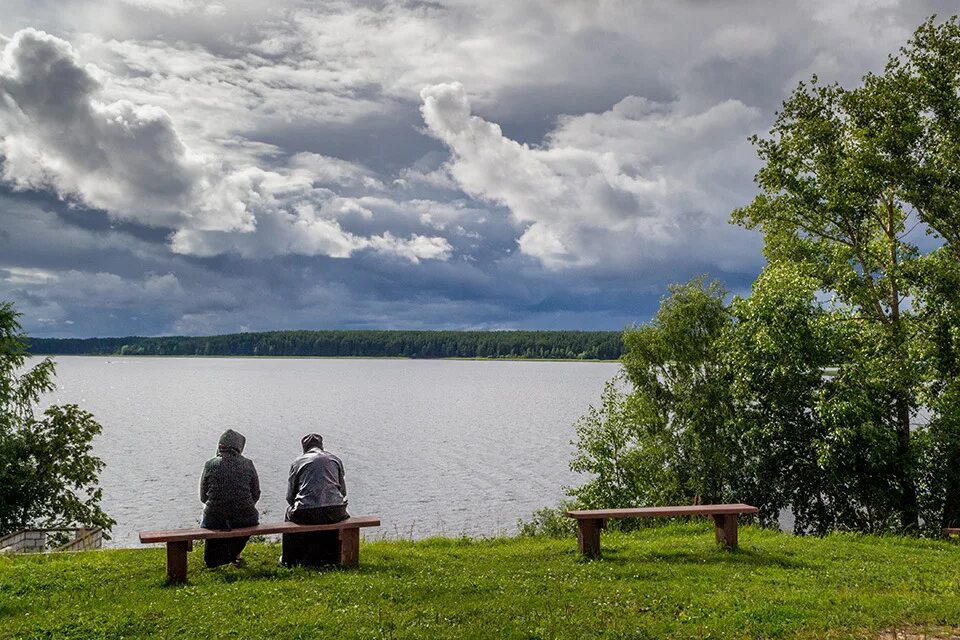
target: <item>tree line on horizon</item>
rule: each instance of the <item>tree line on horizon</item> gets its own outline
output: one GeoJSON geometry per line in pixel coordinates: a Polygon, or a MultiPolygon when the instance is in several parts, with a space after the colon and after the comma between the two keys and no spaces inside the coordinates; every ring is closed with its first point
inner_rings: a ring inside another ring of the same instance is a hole
{"type": "Polygon", "coordinates": [[[181,336],[68,339],[50,338],[29,338],[29,350],[36,355],[137,355],[166,356],[275,356],[445,358],[490,358],[616,360],[622,355],[623,345],[622,333],[607,331],[518,331],[332,330],[255,332],[199,337],[181,336]]]}

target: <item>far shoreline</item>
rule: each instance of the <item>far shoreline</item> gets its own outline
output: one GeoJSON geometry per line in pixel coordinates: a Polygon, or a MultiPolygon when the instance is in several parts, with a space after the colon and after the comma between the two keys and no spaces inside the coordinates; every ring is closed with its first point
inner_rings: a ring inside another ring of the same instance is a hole
{"type": "Polygon", "coordinates": [[[71,354],[67,353],[51,354],[42,354],[30,353],[29,357],[44,358],[75,357],[112,359],[133,358],[169,359],[173,358],[190,359],[292,359],[343,360],[394,360],[417,361],[465,361],[488,362],[559,362],[620,364],[620,359],[605,360],[601,359],[557,358],[533,358],[511,357],[494,358],[486,357],[454,357],[416,358],[405,356],[333,356],[311,355],[215,355],[193,354],[71,354]]]}

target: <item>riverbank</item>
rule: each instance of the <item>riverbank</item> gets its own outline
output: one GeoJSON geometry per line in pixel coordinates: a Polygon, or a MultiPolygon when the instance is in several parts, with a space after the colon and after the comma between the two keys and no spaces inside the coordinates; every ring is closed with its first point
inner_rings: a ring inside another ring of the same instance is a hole
{"type": "Polygon", "coordinates": [[[188,586],[164,586],[164,549],[119,550],[0,559],[0,638],[179,637],[190,638],[257,637],[416,638],[572,638],[600,636],[642,638],[877,638],[893,629],[935,630],[949,638],[949,625],[960,626],[960,545],[940,541],[846,535],[800,538],[750,527],[741,529],[741,550],[731,553],[717,548],[707,523],[685,523],[627,534],[605,533],[602,561],[581,561],[573,539],[519,538],[476,540],[380,541],[362,544],[359,569],[315,571],[278,568],[279,545],[254,543],[245,553],[247,567],[204,571],[199,548],[191,554],[188,586]]]}

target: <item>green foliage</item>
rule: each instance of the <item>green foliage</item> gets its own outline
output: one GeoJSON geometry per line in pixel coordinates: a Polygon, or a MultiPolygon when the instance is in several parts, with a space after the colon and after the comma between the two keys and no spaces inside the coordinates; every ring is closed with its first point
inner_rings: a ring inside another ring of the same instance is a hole
{"type": "Polygon", "coordinates": [[[622,354],[622,341],[620,332],[559,331],[411,331],[337,330],[333,331],[282,331],[198,337],[51,339],[35,338],[30,341],[32,352],[40,354],[152,355],[203,356],[278,356],[446,358],[501,358],[615,360],[622,354]]]}
{"type": "Polygon", "coordinates": [[[565,500],[558,508],[545,507],[535,511],[530,521],[518,520],[518,532],[521,537],[527,537],[544,536],[558,538],[568,538],[576,535],[576,524],[574,520],[566,515],[566,511],[575,507],[574,503],[565,500]]]}
{"type": "Polygon", "coordinates": [[[626,333],[623,362],[632,390],[605,392],[600,410],[592,410],[580,425],[575,469],[595,475],[573,494],[589,507],[737,499],[757,504],[764,524],[774,524],[781,509],[790,508],[796,516],[795,531],[822,534],[832,530],[939,532],[941,527],[960,524],[960,223],[960,23],[955,17],[941,24],[928,20],[880,75],[867,75],[857,88],[802,82],[778,113],[769,136],[753,138],[763,165],[755,178],[760,192],[751,204],[733,213],[733,221],[762,232],[768,263],[747,299],[736,299],[726,308],[722,291],[695,282],[673,289],[650,326],[626,333]],[[920,224],[943,240],[942,246],[923,255],[906,237],[920,224]]]}
{"type": "Polygon", "coordinates": [[[731,638],[877,638],[881,630],[912,625],[922,628],[956,624],[960,617],[960,546],[946,542],[841,534],[818,538],[790,536],[750,527],[741,528],[741,551],[730,553],[715,546],[711,523],[687,521],[671,526],[645,529],[631,534],[604,532],[601,561],[581,561],[573,538],[517,538],[476,541],[439,539],[419,542],[366,542],[361,545],[359,568],[350,570],[285,569],[277,566],[278,545],[247,545],[244,569],[204,570],[199,547],[191,553],[187,586],[164,586],[164,549],[113,550],[0,559],[0,638],[69,640],[95,638],[458,638],[731,638]]]}
{"type": "Polygon", "coordinates": [[[761,510],[760,520],[774,526],[781,510],[789,505],[794,511],[797,532],[809,530],[820,532],[831,527],[819,527],[830,514],[823,500],[825,472],[821,463],[825,428],[814,408],[820,401],[825,381],[822,370],[833,363],[835,335],[826,313],[814,303],[815,282],[790,266],[767,268],[756,281],[749,298],[733,300],[731,311],[737,319],[721,340],[724,363],[732,377],[732,393],[735,399],[737,430],[742,436],[743,453],[738,496],[761,510]]]}
{"type": "Polygon", "coordinates": [[[570,493],[586,508],[634,506],[640,504],[719,502],[733,499],[738,480],[740,449],[734,427],[730,375],[721,358],[717,342],[730,325],[732,319],[724,300],[726,293],[719,284],[697,279],[687,284],[673,286],[650,325],[626,331],[624,338],[628,351],[623,358],[624,374],[632,389],[628,394],[613,380],[605,388],[599,408],[591,408],[577,425],[577,452],[571,464],[573,470],[592,475],[590,480],[570,493]]]}
{"type": "Polygon", "coordinates": [[[762,509],[764,520],[773,524],[780,509],[789,507],[795,515],[795,531],[821,534],[834,529],[849,529],[872,532],[895,528],[901,502],[897,483],[900,476],[898,438],[884,420],[889,394],[879,375],[864,370],[872,361],[857,354],[865,327],[851,322],[848,316],[817,303],[818,279],[806,275],[800,265],[774,262],[759,277],[749,298],[732,303],[737,322],[724,340],[725,352],[734,380],[734,392],[746,458],[742,494],[762,509]]]}
{"type": "Polygon", "coordinates": [[[812,280],[815,288],[830,296],[825,305],[838,320],[858,324],[841,363],[841,380],[847,371],[877,392],[848,385],[847,403],[830,414],[838,419],[840,449],[854,442],[882,445],[888,440],[885,430],[893,437],[894,451],[883,453],[892,458],[902,526],[917,527],[918,515],[910,461],[910,416],[917,408],[918,367],[911,365],[910,338],[914,327],[904,299],[916,293],[909,266],[919,258],[916,248],[902,239],[908,219],[896,162],[886,162],[885,149],[902,141],[874,126],[883,92],[874,91],[875,82],[849,91],[836,85],[820,86],[815,79],[808,85],[801,84],[778,115],[769,139],[754,138],[764,164],[756,178],[761,191],[752,204],[733,214],[736,221],[764,232],[765,251],[771,266],[792,265],[812,280]]]}
{"type": "Polygon", "coordinates": [[[915,349],[926,373],[919,395],[922,403],[928,408],[929,420],[916,444],[916,456],[919,462],[918,480],[921,499],[921,513],[925,521],[950,526],[960,526],[960,266],[951,250],[944,247],[925,257],[918,274],[918,279],[924,292],[923,304],[918,313],[918,329],[915,349]]]}
{"type": "Polygon", "coordinates": [[[99,472],[104,468],[102,461],[91,454],[91,440],[102,430],[91,414],[74,405],[51,406],[37,418],[34,408],[43,394],[54,389],[54,363],[47,358],[31,368],[26,368],[27,350],[16,313],[9,303],[0,303],[0,535],[28,526],[54,526],[95,525],[109,530],[114,522],[100,509],[101,491],[97,485],[99,472]]]}
{"type": "Polygon", "coordinates": [[[960,24],[956,15],[938,25],[933,17],[919,27],[899,56],[892,56],[882,76],[867,76],[864,83],[873,99],[872,117],[864,123],[875,131],[875,137],[884,143],[880,148],[882,163],[903,184],[900,197],[916,208],[919,218],[944,241],[945,249],[960,257],[960,162],[957,157],[960,146],[960,24]]]}
{"type": "Polygon", "coordinates": [[[736,221],[764,232],[765,250],[772,267],[788,263],[811,279],[834,323],[846,327],[833,359],[838,371],[813,409],[826,430],[820,457],[829,479],[824,491],[858,497],[829,505],[832,513],[841,512],[836,522],[823,524],[871,530],[886,528],[895,519],[903,529],[916,529],[921,523],[933,530],[958,518],[960,479],[951,470],[960,456],[955,432],[957,402],[953,401],[960,305],[957,283],[960,231],[960,60],[960,28],[955,17],[943,23],[927,20],[879,75],[868,74],[856,89],[803,83],[785,103],[768,138],[754,140],[764,165],[756,177],[760,193],[753,203],[733,214],[736,221]],[[923,256],[904,236],[920,223],[943,240],[942,247],[923,256]],[[932,413],[930,425],[910,424],[923,405],[932,413]]]}

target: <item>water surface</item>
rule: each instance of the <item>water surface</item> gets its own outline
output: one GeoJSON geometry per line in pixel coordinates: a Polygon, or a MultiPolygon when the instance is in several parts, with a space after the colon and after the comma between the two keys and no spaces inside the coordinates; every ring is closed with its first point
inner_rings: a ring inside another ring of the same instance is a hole
{"type": "Polygon", "coordinates": [[[107,465],[101,476],[104,509],[117,521],[110,545],[136,546],[138,530],[193,526],[199,522],[198,480],[204,461],[215,454],[217,438],[224,429],[233,428],[248,437],[245,454],[255,462],[262,482],[261,521],[277,521],[283,518],[287,472],[303,434],[316,430],[324,436],[326,448],[340,456],[345,464],[351,513],[381,516],[382,528],[364,532],[369,536],[409,537],[514,534],[517,518],[527,518],[535,509],[558,502],[565,487],[580,480],[568,469],[574,421],[599,399],[604,381],[616,374],[617,363],[569,362],[332,359],[73,357],[59,356],[57,390],[50,399],[59,403],[75,402],[93,413],[104,427],[93,448],[107,465]]]}

